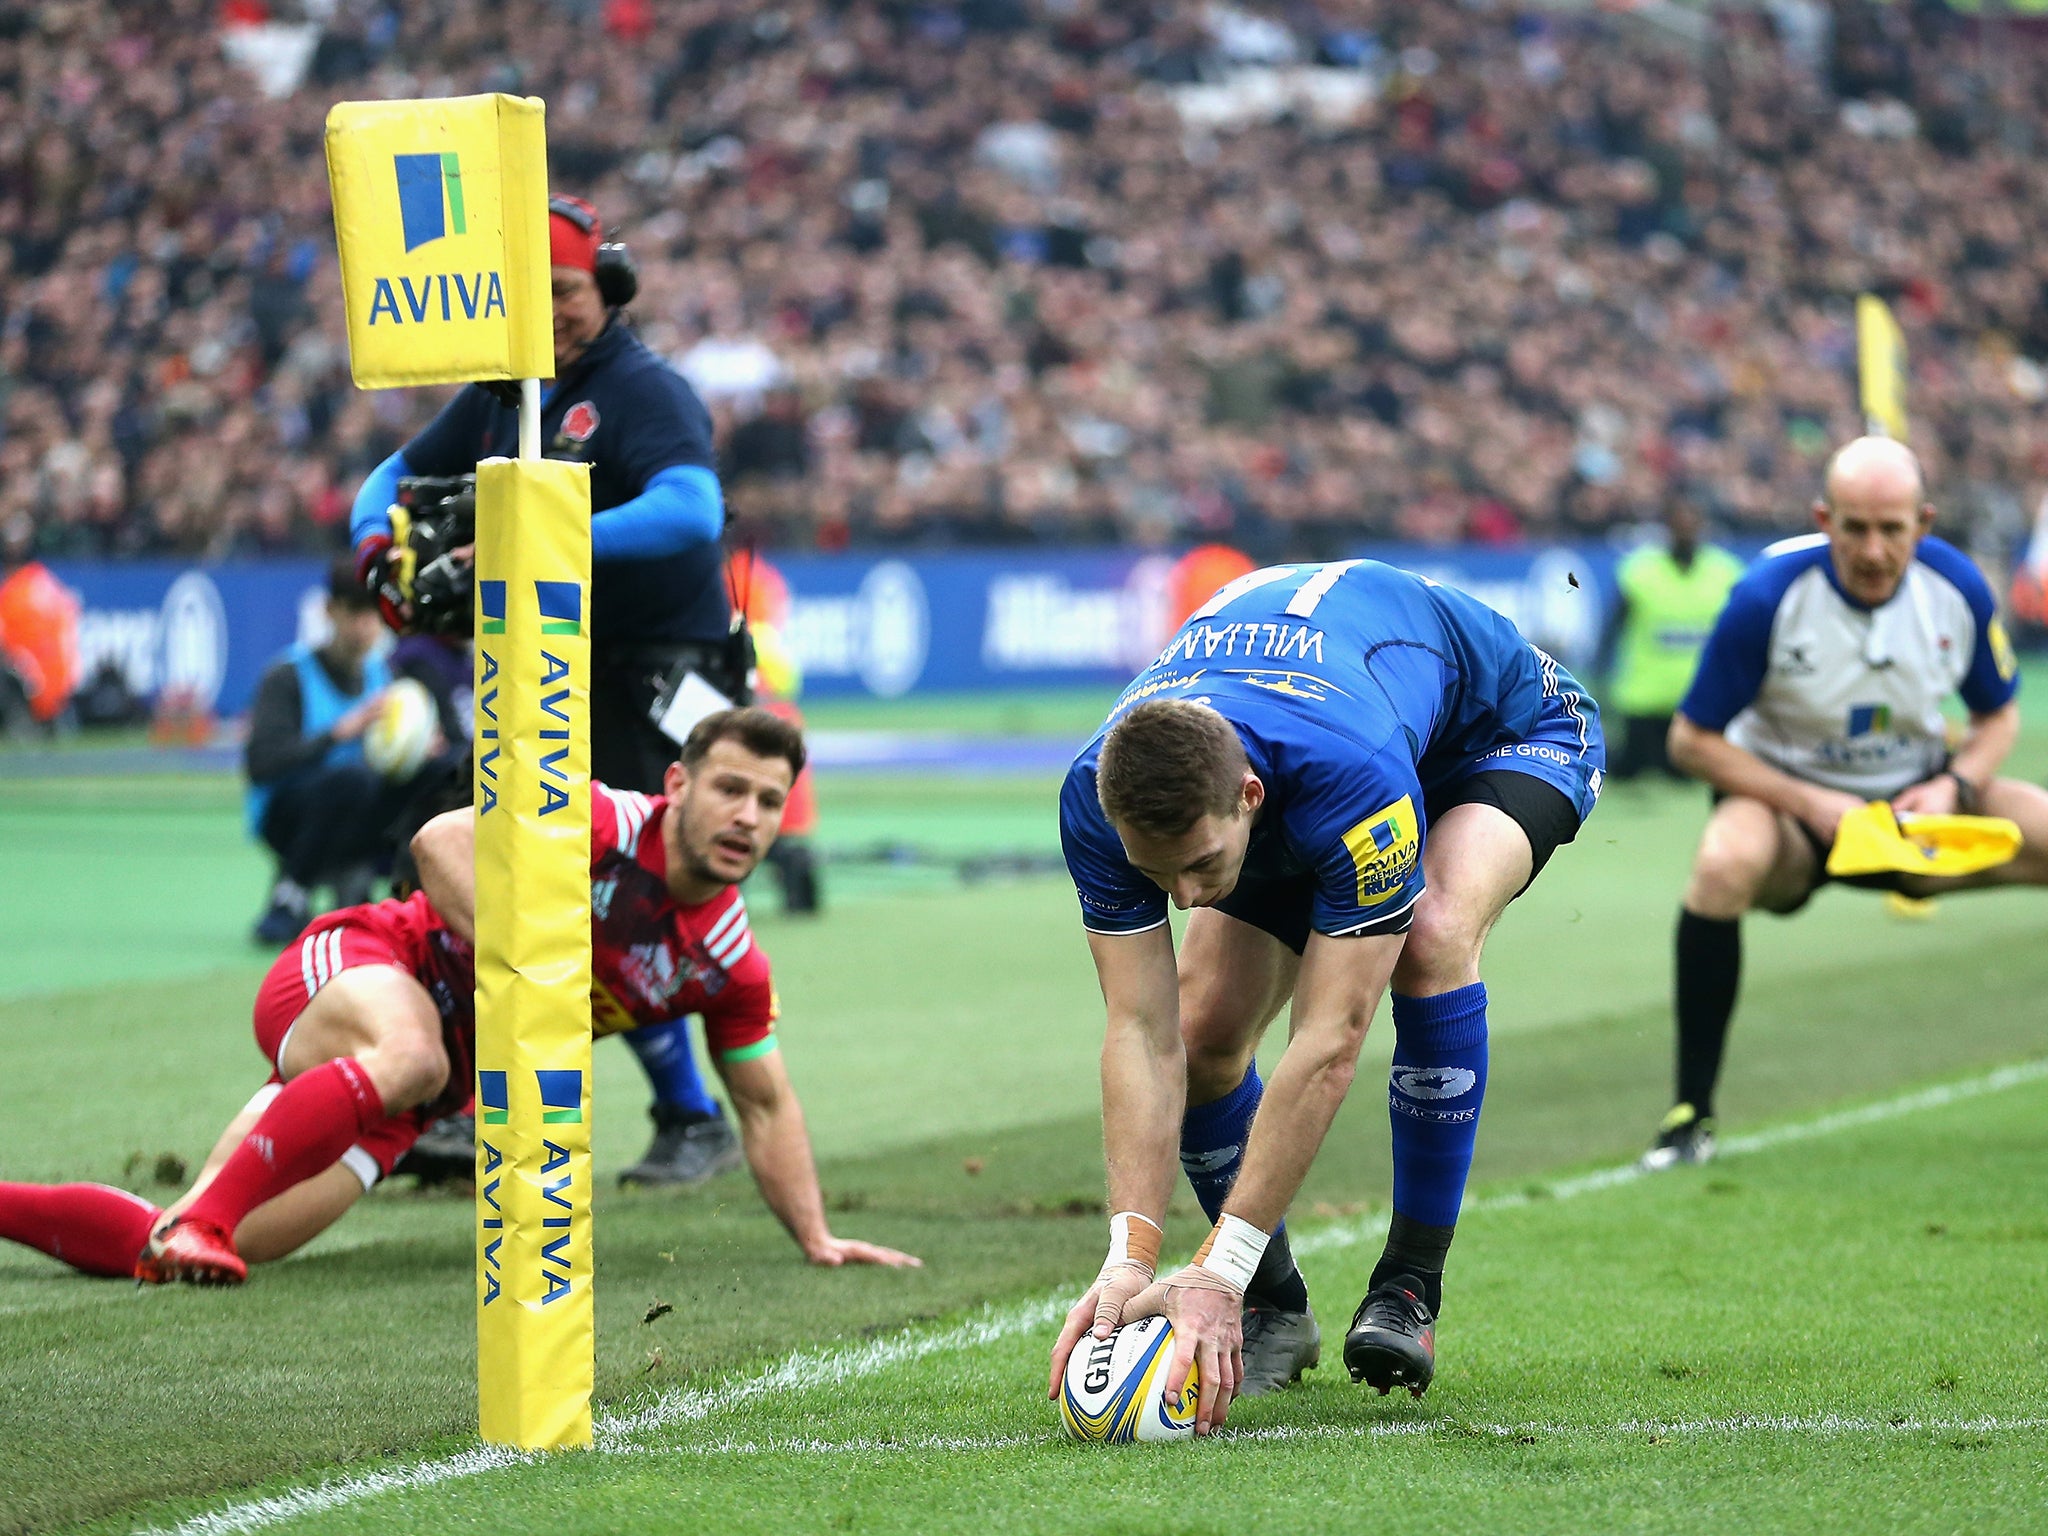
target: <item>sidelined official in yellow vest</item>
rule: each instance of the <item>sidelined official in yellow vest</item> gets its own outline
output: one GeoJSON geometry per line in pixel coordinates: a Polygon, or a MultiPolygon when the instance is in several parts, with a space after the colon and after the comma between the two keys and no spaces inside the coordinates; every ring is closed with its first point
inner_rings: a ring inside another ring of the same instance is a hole
{"type": "Polygon", "coordinates": [[[1666,755],[1666,739],[1674,709],[1689,686],[1705,641],[1743,567],[1735,557],[1717,546],[1701,543],[1704,521],[1697,508],[1685,500],[1672,500],[1665,513],[1666,540],[1639,548],[1622,562],[1617,573],[1620,598],[1610,627],[1613,660],[1602,701],[1603,711],[1622,718],[1621,747],[1609,760],[1609,777],[1630,778],[1654,768],[1676,777],[1666,755]]]}

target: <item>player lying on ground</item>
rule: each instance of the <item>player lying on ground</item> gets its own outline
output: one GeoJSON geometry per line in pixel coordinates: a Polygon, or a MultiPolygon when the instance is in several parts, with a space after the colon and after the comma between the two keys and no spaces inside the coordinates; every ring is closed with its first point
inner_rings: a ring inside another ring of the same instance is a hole
{"type": "Polygon", "coordinates": [[[1319,1359],[1320,1335],[1281,1223],[1350,1085],[1371,1016],[1391,981],[1395,1040],[1389,1095],[1394,1171],[1392,1229],[1343,1346],[1354,1379],[1421,1392],[1431,1381],[1443,1270],[1472,1156],[1486,1073],[1486,996],[1478,965],[1489,928],[1593,809],[1605,755],[1595,707],[1572,678],[1492,610],[1461,594],[1371,561],[1258,570],[1222,588],[1131,686],[1070,771],[1061,796],[1062,834],[1108,1013],[1102,1072],[1112,1237],[1103,1271],[1068,1317],[1052,1354],[1052,1391],[1081,1336],[1154,1312],[1176,1324],[1169,1394],[1182,1390],[1191,1359],[1200,1364],[1199,1432],[1222,1422],[1232,1395],[1279,1389],[1319,1359]],[[1214,1228],[1191,1266],[1153,1283],[1176,1154],[1214,1228]],[[1260,1035],[1291,997],[1290,1039],[1268,1087],[1253,1064],[1260,1035]],[[1167,899],[1192,913],[1176,957],[1167,899]]]}
{"type": "Polygon", "coordinates": [[[1682,903],[1676,942],[1677,1101],[1643,1163],[1652,1170],[1711,1157],[1713,1098],[1739,982],[1742,916],[1755,908],[1784,916],[1800,909],[1822,883],[1842,815],[1870,801],[1885,800],[1900,814],[1982,813],[2016,822],[2023,844],[2011,862],[1965,877],[1857,876],[1848,881],[1922,897],[1972,887],[2048,883],[2048,791],[1996,775],[2020,734],[2017,668],[1988,584],[1963,552],[1929,534],[1934,518],[1914,454],[1896,441],[1868,436],[1845,445],[1831,460],[1814,514],[1821,532],[1774,546],[1738,582],[1710,637],[1669,733],[1674,764],[1713,787],[1716,803],[1702,836],[1682,903]],[[1951,751],[1941,704],[1958,693],[1970,716],[1967,731],[1951,751]]]}
{"type": "MultiPolygon", "coordinates": [[[[193,1188],[165,1211],[108,1186],[0,1184],[0,1233],[92,1274],[235,1284],[248,1265],[285,1256],[333,1223],[397,1162],[425,1124],[469,1100],[473,1078],[473,811],[436,817],[414,840],[424,888],[408,899],[346,909],[322,917],[271,969],[256,998],[255,1031],[274,1076],[226,1130],[193,1188]]],[[[752,940],[738,886],[774,841],[787,792],[805,758],[800,733],[764,710],[712,714],[694,728],[660,799],[592,785],[593,962],[595,1027],[606,1033],[699,1011],[739,1117],[746,1155],[764,1198],[814,1264],[918,1265],[915,1257],[829,1231],[802,1113],[774,1038],[775,1006],[767,959],[752,940]]]]}

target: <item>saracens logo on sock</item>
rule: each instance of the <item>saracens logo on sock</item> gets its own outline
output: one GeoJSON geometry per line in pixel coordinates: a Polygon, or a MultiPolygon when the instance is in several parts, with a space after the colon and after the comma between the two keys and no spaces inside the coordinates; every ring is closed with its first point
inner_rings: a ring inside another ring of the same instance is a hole
{"type": "Polygon", "coordinates": [[[1391,1076],[1392,1086],[1408,1096],[1419,1099],[1443,1099],[1460,1097],[1471,1090],[1477,1081],[1475,1072],[1465,1068],[1406,1068],[1396,1067],[1391,1076]]]}
{"type": "Polygon", "coordinates": [[[1212,1174],[1227,1166],[1240,1155],[1242,1148],[1237,1143],[1227,1146],[1205,1151],[1181,1151],[1180,1158],[1183,1169],[1191,1176],[1199,1174],[1212,1174]]]}

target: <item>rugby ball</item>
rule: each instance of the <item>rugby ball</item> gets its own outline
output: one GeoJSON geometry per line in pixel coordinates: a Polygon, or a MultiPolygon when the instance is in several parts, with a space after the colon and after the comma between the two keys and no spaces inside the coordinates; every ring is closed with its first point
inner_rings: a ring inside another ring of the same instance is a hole
{"type": "Polygon", "coordinates": [[[1100,1341],[1085,1334],[1069,1358],[1060,1399],[1061,1420],[1069,1437],[1083,1442],[1116,1444],[1187,1439],[1194,1434],[1199,1396],[1196,1369],[1192,1366],[1180,1397],[1168,1399],[1164,1390],[1173,1354],[1173,1328],[1165,1318],[1156,1315],[1128,1323],[1100,1341]]]}
{"type": "Polygon", "coordinates": [[[416,679],[400,678],[386,689],[381,710],[363,735],[364,756],[371,767],[386,778],[403,780],[417,773],[434,750],[438,737],[438,711],[430,691],[416,679]]]}

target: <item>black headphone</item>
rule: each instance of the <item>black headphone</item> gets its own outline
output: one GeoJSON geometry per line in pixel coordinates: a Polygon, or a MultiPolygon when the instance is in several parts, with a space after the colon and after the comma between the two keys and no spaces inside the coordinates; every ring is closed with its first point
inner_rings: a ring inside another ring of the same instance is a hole
{"type": "MultiPolygon", "coordinates": [[[[593,276],[602,301],[609,309],[629,305],[638,294],[638,267],[623,242],[603,242],[597,246],[594,259],[593,276]]],[[[571,199],[557,196],[549,198],[549,213],[561,216],[587,236],[599,227],[595,216],[581,204],[571,199]]]]}

